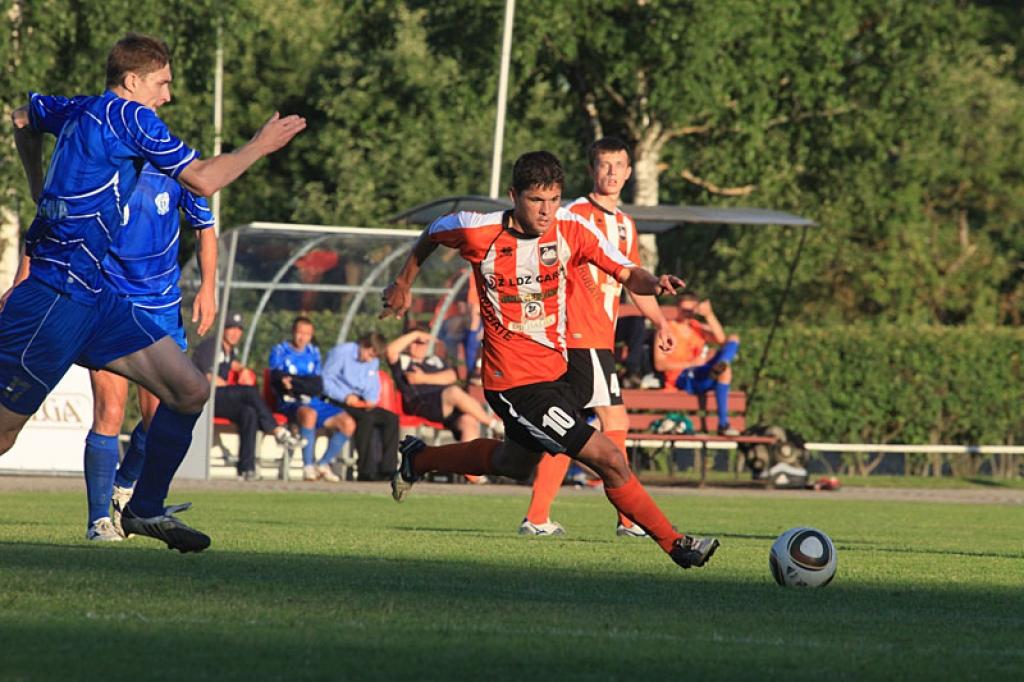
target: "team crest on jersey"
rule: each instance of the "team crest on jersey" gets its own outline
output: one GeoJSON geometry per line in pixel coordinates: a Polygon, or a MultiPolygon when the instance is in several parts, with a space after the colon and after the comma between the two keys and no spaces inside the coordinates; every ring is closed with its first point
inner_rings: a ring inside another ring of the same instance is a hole
{"type": "Polygon", "coordinates": [[[627,234],[626,225],[620,223],[618,226],[619,239],[623,241],[627,241],[627,234]]]}
{"type": "Polygon", "coordinates": [[[491,274],[486,274],[484,278],[487,288],[492,289],[496,289],[498,285],[498,280],[495,275],[491,274]]]}
{"type": "Polygon", "coordinates": [[[524,306],[524,317],[529,320],[534,320],[540,318],[543,314],[544,308],[542,303],[535,301],[531,301],[524,306]]]}
{"type": "Polygon", "coordinates": [[[170,209],[170,198],[168,192],[161,192],[155,197],[154,201],[159,215],[166,215],[170,209]]]}
{"type": "Polygon", "coordinates": [[[557,246],[553,244],[540,245],[540,262],[544,265],[549,267],[554,265],[557,261],[557,246]]]}

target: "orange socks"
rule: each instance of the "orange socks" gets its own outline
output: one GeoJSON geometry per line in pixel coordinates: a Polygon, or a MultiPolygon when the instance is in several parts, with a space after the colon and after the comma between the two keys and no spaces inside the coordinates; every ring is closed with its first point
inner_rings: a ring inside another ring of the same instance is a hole
{"type": "Polygon", "coordinates": [[[428,446],[418,453],[413,460],[414,474],[421,475],[431,472],[482,475],[491,474],[491,457],[502,441],[481,438],[472,441],[433,447],[428,446]]]}
{"type": "MultiPolygon", "coordinates": [[[[616,447],[623,455],[628,467],[628,457],[626,453],[626,444],[627,432],[623,430],[618,431],[608,431],[604,432],[605,436],[614,443],[616,447]]],[[[618,523],[627,528],[632,527],[633,523],[630,519],[623,515],[620,510],[618,514],[618,523]]]]}
{"type": "Polygon", "coordinates": [[[642,528],[656,541],[666,553],[670,552],[675,541],[683,535],[676,531],[634,475],[631,475],[627,483],[617,488],[609,488],[606,484],[605,492],[608,499],[620,512],[642,528]]]}
{"type": "Polygon", "coordinates": [[[565,455],[543,455],[538,463],[533,484],[531,500],[526,517],[529,522],[536,524],[546,523],[549,519],[551,505],[559,490],[570,464],[570,458],[565,455]]]}

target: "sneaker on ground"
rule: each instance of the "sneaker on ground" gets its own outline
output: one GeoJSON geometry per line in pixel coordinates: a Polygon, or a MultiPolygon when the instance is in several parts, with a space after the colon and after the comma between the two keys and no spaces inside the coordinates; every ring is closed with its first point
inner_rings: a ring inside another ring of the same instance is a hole
{"type": "Polygon", "coordinates": [[[319,480],[320,476],[317,466],[312,464],[310,465],[305,465],[303,468],[303,481],[315,481],[319,480]]]}
{"type": "Polygon", "coordinates": [[[675,542],[669,556],[680,566],[685,569],[692,567],[702,567],[707,563],[719,546],[719,541],[715,538],[701,538],[684,535],[675,542]]]}
{"type": "Polygon", "coordinates": [[[616,536],[621,537],[643,538],[647,537],[647,533],[640,526],[635,524],[628,527],[623,524],[619,523],[616,529],[616,536]]]}
{"type": "Polygon", "coordinates": [[[336,475],[329,465],[319,465],[315,468],[317,472],[322,479],[329,482],[339,482],[340,478],[336,475]]]}
{"type": "Polygon", "coordinates": [[[117,531],[110,517],[102,517],[91,524],[86,533],[86,539],[90,541],[101,542],[118,542],[123,540],[123,535],[117,531]]]}
{"type": "Polygon", "coordinates": [[[150,537],[165,542],[170,549],[176,549],[181,553],[201,551],[209,547],[211,540],[209,536],[188,526],[175,516],[174,512],[184,511],[189,507],[185,505],[176,505],[165,509],[165,514],[146,518],[140,517],[133,514],[129,506],[124,509],[122,517],[122,525],[126,532],[150,537]]]}
{"type": "Polygon", "coordinates": [[[240,473],[240,476],[243,481],[250,482],[260,481],[263,477],[257,468],[252,470],[248,470],[240,473]]]}
{"type": "Polygon", "coordinates": [[[131,536],[124,534],[121,522],[121,518],[123,510],[130,500],[134,489],[126,487],[122,487],[115,484],[113,487],[112,498],[112,511],[111,520],[117,532],[126,538],[131,536]]]}
{"type": "Polygon", "coordinates": [[[718,435],[723,436],[729,436],[731,437],[740,435],[740,432],[736,429],[727,424],[719,427],[717,431],[718,435]]]}
{"type": "Polygon", "coordinates": [[[565,529],[557,522],[552,522],[549,518],[546,522],[539,524],[535,524],[526,519],[524,519],[518,530],[518,534],[522,535],[539,536],[565,536],[565,529]]]}
{"type": "Polygon", "coordinates": [[[413,462],[415,455],[425,448],[426,444],[418,438],[408,435],[399,445],[399,450],[402,456],[399,469],[391,478],[392,497],[397,502],[402,502],[409,492],[419,477],[414,473],[413,462]]]}

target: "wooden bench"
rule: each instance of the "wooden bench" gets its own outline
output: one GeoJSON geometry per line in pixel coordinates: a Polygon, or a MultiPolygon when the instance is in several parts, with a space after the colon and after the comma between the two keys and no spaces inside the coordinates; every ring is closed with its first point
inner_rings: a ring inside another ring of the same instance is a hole
{"type": "MultiPolygon", "coordinates": [[[[638,451],[650,443],[654,443],[659,449],[670,448],[678,443],[691,443],[699,449],[700,469],[700,486],[706,482],[708,450],[715,444],[771,444],[776,442],[776,438],[764,436],[717,435],[718,424],[717,409],[713,396],[695,396],[675,390],[657,390],[623,389],[623,398],[629,417],[629,430],[627,434],[627,445],[632,465],[638,451]],[[655,422],[666,417],[671,411],[687,414],[699,432],[693,434],[655,433],[648,431],[655,422]]],[[[740,432],[746,427],[747,397],[745,393],[733,391],[729,395],[729,425],[740,432]]],[[[668,471],[672,473],[673,459],[670,452],[668,459],[668,471]]]]}

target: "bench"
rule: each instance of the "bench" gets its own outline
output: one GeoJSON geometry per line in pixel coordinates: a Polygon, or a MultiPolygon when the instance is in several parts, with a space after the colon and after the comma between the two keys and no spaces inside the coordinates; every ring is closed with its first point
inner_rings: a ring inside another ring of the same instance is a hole
{"type": "MultiPolygon", "coordinates": [[[[714,400],[706,395],[696,396],[673,390],[658,390],[624,389],[622,393],[629,417],[629,429],[627,433],[628,455],[633,466],[638,451],[653,444],[660,450],[678,443],[693,443],[699,451],[700,467],[700,478],[699,485],[703,486],[706,480],[708,451],[718,444],[734,445],[743,444],[773,444],[777,439],[767,436],[731,436],[714,434],[718,427],[717,404],[712,408],[714,400]],[[669,412],[680,412],[687,415],[701,433],[687,434],[657,434],[649,431],[652,424],[666,417],[669,412]]],[[[729,395],[730,426],[741,432],[746,426],[747,397],[745,393],[733,391],[729,395]]],[[[671,475],[673,464],[671,454],[668,458],[668,469],[671,475]]]]}
{"type": "MultiPolygon", "coordinates": [[[[270,371],[266,368],[263,373],[263,382],[261,392],[261,396],[273,413],[273,417],[278,425],[285,425],[289,422],[287,416],[277,411],[276,406],[277,398],[270,384],[270,371]]],[[[213,421],[215,441],[214,446],[220,448],[225,455],[225,461],[228,462],[226,454],[230,451],[223,439],[224,434],[237,435],[237,428],[235,424],[226,418],[214,417],[213,421]]],[[[293,453],[291,448],[282,448],[282,454],[278,469],[278,477],[282,480],[289,480],[289,468],[293,453]]],[[[257,437],[256,467],[260,468],[262,445],[262,439],[257,437]]],[[[229,385],[236,385],[236,377],[233,372],[229,374],[229,385]]]]}

